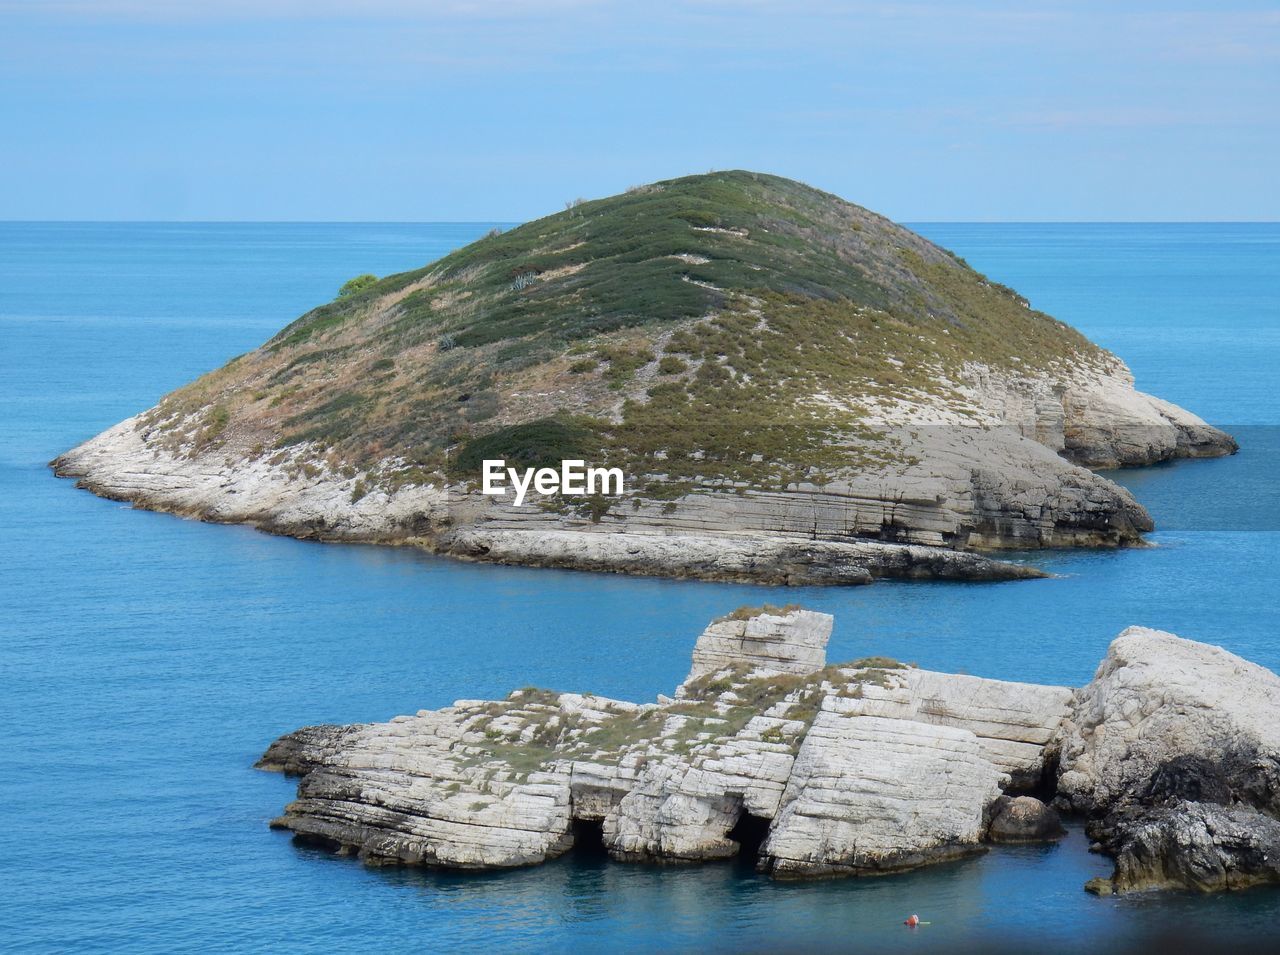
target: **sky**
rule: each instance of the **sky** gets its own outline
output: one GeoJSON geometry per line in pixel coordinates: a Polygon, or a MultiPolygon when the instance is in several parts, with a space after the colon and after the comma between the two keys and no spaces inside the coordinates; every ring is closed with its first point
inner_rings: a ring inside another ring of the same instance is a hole
{"type": "Polygon", "coordinates": [[[435,0],[0,0],[0,219],[521,221],[563,208],[567,200],[613,194],[635,184],[714,169],[746,168],[798,178],[900,220],[1280,220],[1280,0],[837,2],[833,0],[435,0]]]}

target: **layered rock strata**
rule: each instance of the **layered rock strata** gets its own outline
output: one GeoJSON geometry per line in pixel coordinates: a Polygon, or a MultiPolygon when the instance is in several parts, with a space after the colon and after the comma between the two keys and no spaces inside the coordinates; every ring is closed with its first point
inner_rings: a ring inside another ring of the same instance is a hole
{"type": "Polygon", "coordinates": [[[834,618],[830,615],[790,607],[778,609],[766,607],[762,613],[753,608],[715,620],[701,634],[693,651],[691,668],[685,682],[677,691],[677,695],[687,694],[687,687],[696,681],[722,670],[745,666],[751,671],[803,675],[822,669],[825,664],[825,650],[833,629],[834,618]]]}
{"type": "MultiPolygon", "coordinates": [[[[590,517],[527,503],[520,507],[444,483],[364,488],[362,478],[326,467],[322,451],[303,444],[272,456],[176,451],[148,433],[144,415],[127,420],[53,461],[54,471],[103,496],[207,521],[250,524],[272,532],[323,540],[404,543],[471,560],[636,574],[793,584],[857,584],[880,578],[999,580],[1041,576],[1029,568],[974,554],[971,550],[1132,544],[1154,526],[1147,512],[1121,487],[1081,466],[1138,465],[1181,457],[1209,457],[1236,450],[1231,438],[1181,409],[1135,391],[1118,371],[1115,378],[1090,379],[1087,386],[1026,405],[1009,397],[1012,382],[996,388],[989,374],[971,396],[981,415],[976,421],[941,407],[905,405],[880,411],[888,442],[910,454],[903,464],[888,470],[843,476],[822,485],[795,484],[783,489],[694,490],[671,502],[632,498],[590,517]]],[[[1049,385],[1025,383],[1020,390],[1044,391],[1049,385]]]]}
{"type": "Polygon", "coordinates": [[[942,548],[861,540],[836,541],[762,536],[634,533],[629,530],[514,529],[485,526],[461,528],[447,537],[448,554],[466,560],[626,574],[787,585],[866,585],[877,579],[1000,581],[1041,578],[1047,575],[1035,567],[942,548]]]}
{"type": "Polygon", "coordinates": [[[999,797],[1005,777],[983,755],[972,731],[896,719],[825,710],[818,714],[801,746],[763,852],[765,868],[777,875],[824,875],[894,871],[981,851],[988,807],[999,797]]]}
{"type": "Polygon", "coordinates": [[[688,864],[749,853],[759,867],[779,878],[883,873],[981,852],[987,844],[1053,840],[1065,834],[1057,813],[1036,796],[1052,797],[1058,810],[1083,815],[1097,849],[1115,858],[1114,874],[1086,886],[1100,894],[1168,888],[1220,891],[1280,881],[1280,677],[1224,650],[1143,628],[1129,628],[1114,641],[1092,682],[1078,690],[932,672],[878,657],[827,666],[824,652],[833,621],[826,614],[767,607],[737,611],[708,625],[695,647],[692,671],[673,696],[638,704],[579,694],[522,689],[502,701],[468,701],[379,724],[305,727],[274,742],[258,765],[302,776],[297,798],[274,824],[367,861],[485,869],[535,864],[562,854],[593,831],[614,859],[688,864]]]}
{"type": "Polygon", "coordinates": [[[1046,742],[1056,737],[1070,705],[1070,690],[932,673],[883,658],[826,666],[831,617],[802,610],[744,610],[712,623],[697,641],[692,671],[675,696],[640,705],[581,694],[523,690],[502,701],[468,701],[379,724],[307,727],[274,742],[259,766],[303,774],[296,799],[274,824],[369,861],[487,869],[535,864],[563,853],[592,825],[614,859],[692,863],[752,852],[761,868],[781,877],[869,873],[898,870],[980,851],[1001,792],[1037,785],[1045,773],[1046,742]],[[763,837],[759,848],[741,834],[754,830],[763,837]]]}

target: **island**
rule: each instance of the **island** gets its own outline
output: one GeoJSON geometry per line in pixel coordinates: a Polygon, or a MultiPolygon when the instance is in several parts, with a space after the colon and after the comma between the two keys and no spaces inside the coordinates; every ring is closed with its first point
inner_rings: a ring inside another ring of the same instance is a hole
{"type": "Polygon", "coordinates": [[[1233,453],[1233,438],[1172,404],[1137,391],[1123,362],[944,249],[868,210],[792,180],[733,170],[649,184],[490,235],[418,269],[382,278],[360,276],[266,342],[54,460],[54,471],[103,496],[208,521],[238,522],[301,538],[411,545],[465,559],[631,573],[779,583],[866,583],[878,577],[1000,579],[1042,576],[1030,566],[997,559],[999,550],[1134,544],[1154,526],[1128,491],[1092,470],[1233,453]],[[626,475],[622,493],[487,495],[480,487],[486,460],[518,468],[558,467],[568,459],[626,475]]]}
{"type": "Polygon", "coordinates": [[[1218,891],[1280,880],[1280,677],[1221,649],[1135,626],[1114,639],[1092,682],[1079,690],[934,672],[881,656],[828,665],[825,650],[834,618],[795,607],[741,608],[711,623],[697,640],[688,677],[673,693],[646,704],[525,687],[498,701],[469,700],[376,724],[306,726],[273,742],[257,766],[301,776],[296,798],[271,825],[374,865],[419,865],[461,870],[491,870],[539,864],[577,848],[602,849],[619,862],[697,863],[743,856],[776,878],[852,876],[898,871],[984,852],[994,843],[1054,840],[1064,835],[1060,813],[1084,817],[1094,848],[1115,858],[1115,874],[1086,886],[1101,894],[1172,888],[1218,891]]]}

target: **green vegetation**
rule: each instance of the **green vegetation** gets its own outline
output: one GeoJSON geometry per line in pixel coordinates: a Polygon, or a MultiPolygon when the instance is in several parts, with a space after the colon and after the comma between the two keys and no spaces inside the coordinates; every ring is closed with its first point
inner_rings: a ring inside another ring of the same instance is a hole
{"type": "Polygon", "coordinates": [[[911,664],[905,664],[895,659],[881,656],[871,656],[840,665],[845,668],[860,669],[870,668],[881,669],[904,669],[909,668],[911,664]]]}
{"type": "Polygon", "coordinates": [[[597,354],[599,360],[609,365],[604,377],[616,391],[633,378],[636,371],[653,362],[655,357],[651,349],[606,345],[600,348],[597,354]]]}
{"type": "Polygon", "coordinates": [[[648,388],[647,401],[629,400],[624,406],[621,424],[599,424],[606,459],[636,476],[662,472],[670,483],[703,484],[717,480],[778,489],[798,480],[824,484],[835,471],[882,466],[893,458],[889,452],[868,447],[880,435],[862,424],[859,414],[848,406],[813,401],[815,393],[843,394],[879,360],[840,343],[863,320],[853,308],[766,295],[757,310],[731,307],[714,318],[682,328],[670,339],[667,351],[686,355],[699,366],[689,380],[663,382],[648,388]],[[850,448],[859,440],[868,446],[859,453],[850,448]]]}
{"type": "Polygon", "coordinates": [[[467,441],[451,458],[451,469],[455,475],[474,475],[480,472],[483,461],[487,459],[505,459],[509,466],[525,468],[558,467],[563,459],[582,459],[589,435],[582,427],[551,418],[503,428],[490,434],[467,441]]]}
{"type": "Polygon", "coordinates": [[[611,503],[609,499],[599,494],[595,494],[584,498],[575,506],[575,512],[580,516],[590,519],[592,523],[600,523],[610,512],[611,503]]]}
{"type": "MultiPolygon", "coordinates": [[[[931,295],[926,283],[904,268],[904,253],[973,277],[969,284],[991,301],[1002,297],[1021,305],[1016,295],[962,266],[954,258],[908,232],[828,195],[786,179],[747,172],[725,172],[668,181],[649,189],[589,202],[465,247],[430,266],[358,287],[353,294],[398,292],[430,276],[432,283],[404,300],[402,322],[407,325],[425,321],[448,326],[459,346],[469,347],[549,332],[564,341],[654,321],[665,322],[704,315],[722,305],[724,290],[770,291],[826,300],[843,299],[886,310],[917,305],[921,296],[953,313],[944,296],[931,295]],[[431,321],[430,302],[463,286],[483,307],[458,309],[442,321],[431,321]],[[515,289],[518,276],[535,275],[539,280],[515,289]],[[554,281],[543,278],[568,272],[554,281]]],[[[306,329],[319,333],[353,312],[336,303],[316,309],[289,327],[276,341],[306,329]]]]}
{"type": "Polygon", "coordinates": [[[225,405],[219,404],[210,408],[203,417],[202,426],[195,437],[195,445],[199,448],[207,447],[219,438],[227,427],[230,421],[230,412],[225,405]]]}
{"type": "Polygon", "coordinates": [[[798,604],[792,603],[781,607],[767,603],[759,607],[743,606],[738,608],[728,614],[717,618],[715,622],[738,621],[748,620],[765,614],[774,615],[784,615],[803,608],[798,604]]]}
{"type": "MultiPolygon", "coordinates": [[[[365,474],[363,489],[476,473],[483,458],[500,457],[527,467],[554,465],[567,456],[622,469],[645,498],[668,501],[695,487],[730,491],[827,482],[839,474],[883,469],[905,461],[903,454],[864,422],[865,402],[950,394],[944,380],[970,362],[1032,370],[1095,359],[1102,354],[1072,329],[1028,307],[1026,301],[915,234],[835,197],[778,177],[738,171],[688,177],[637,188],[607,199],[574,203],[564,211],[480,240],[420,269],[379,279],[363,274],[344,284],[336,299],[303,315],[262,347],[168,397],[146,421],[176,447],[238,441],[273,449],[310,441],[332,466],[365,474]]],[[[586,516],[600,521],[606,510],[590,504],[586,516]]]]}
{"type": "Polygon", "coordinates": [[[364,273],[346,281],[340,288],[338,294],[338,298],[345,298],[360,292],[374,285],[378,280],[377,276],[370,273],[364,273]]]}
{"type": "MultiPolygon", "coordinates": [[[[775,725],[762,730],[759,737],[766,742],[789,745],[796,751],[828,695],[861,700],[866,687],[892,688],[901,684],[900,671],[912,666],[886,657],[870,657],[850,663],[832,664],[812,673],[753,677],[750,666],[743,662],[686,683],[682,699],[638,712],[616,712],[600,718],[562,708],[558,693],[529,687],[511,694],[505,703],[490,703],[467,728],[483,736],[468,764],[492,766],[520,780],[558,760],[615,758],[638,747],[687,756],[706,742],[717,744],[742,732],[753,719],[779,706],[786,726],[775,725]]],[[[761,612],[780,610],[767,605],[763,608],[741,608],[728,618],[744,620],[761,612]]]]}

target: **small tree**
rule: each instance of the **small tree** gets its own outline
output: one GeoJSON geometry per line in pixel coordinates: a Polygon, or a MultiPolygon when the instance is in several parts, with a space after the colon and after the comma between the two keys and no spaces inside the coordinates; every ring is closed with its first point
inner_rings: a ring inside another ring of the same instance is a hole
{"type": "Polygon", "coordinates": [[[342,285],[338,292],[338,297],[343,298],[348,297],[362,291],[376,283],[378,280],[377,276],[370,273],[366,273],[357,276],[349,280],[342,285]]]}

